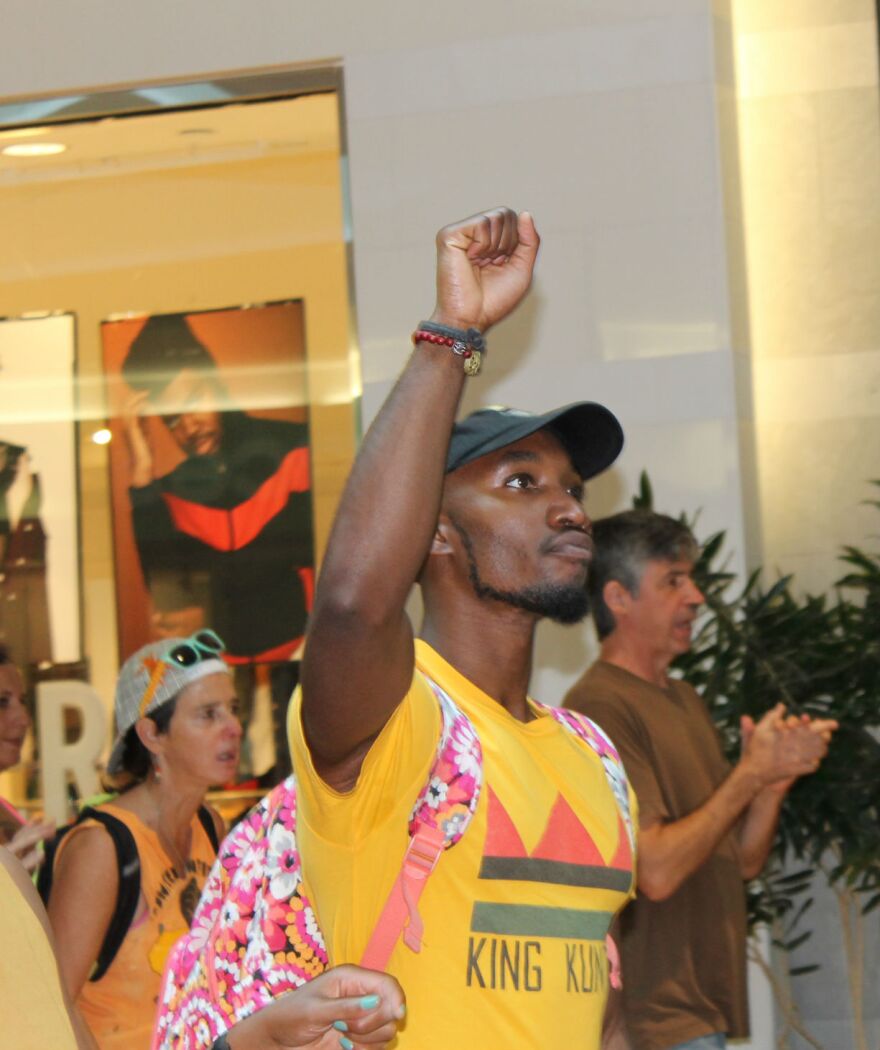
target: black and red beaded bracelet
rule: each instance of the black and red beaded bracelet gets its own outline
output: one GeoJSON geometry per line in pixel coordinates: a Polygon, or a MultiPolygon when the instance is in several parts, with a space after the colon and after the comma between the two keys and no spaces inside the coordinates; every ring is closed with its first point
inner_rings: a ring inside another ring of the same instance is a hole
{"type": "Polygon", "coordinates": [[[453,328],[428,321],[422,321],[412,335],[413,343],[423,342],[447,346],[458,356],[462,357],[465,374],[475,376],[481,372],[482,357],[486,350],[485,341],[481,332],[475,326],[466,330],[453,328]]]}

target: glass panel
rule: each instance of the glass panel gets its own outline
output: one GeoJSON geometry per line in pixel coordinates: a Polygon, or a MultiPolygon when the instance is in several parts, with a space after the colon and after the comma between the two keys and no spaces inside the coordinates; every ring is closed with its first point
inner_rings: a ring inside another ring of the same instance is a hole
{"type": "MultiPolygon", "coordinates": [[[[181,315],[194,323],[223,315],[247,341],[221,360],[225,387],[234,392],[236,410],[255,418],[281,418],[293,411],[308,419],[311,503],[314,524],[313,563],[318,561],[356,444],[360,377],[351,306],[339,92],[263,98],[339,83],[338,70],[221,79],[206,84],[170,85],[0,107],[0,199],[0,317],[17,318],[66,312],[77,319],[77,399],[83,625],[82,648],[92,683],[110,710],[119,660],[152,629],[145,620],[130,633],[118,631],[117,594],[145,586],[139,558],[121,556],[113,521],[131,513],[131,456],[118,420],[125,386],[102,346],[102,331],[129,329],[130,340],[149,316],[181,315]],[[285,304],[298,304],[300,348],[290,345],[288,363],[266,363],[258,322],[285,304]],[[3,152],[7,147],[51,144],[64,150],[22,156],[3,152]],[[127,112],[138,107],[150,111],[74,122],[72,116],[127,112]],[[27,119],[43,123],[9,129],[27,119]],[[118,482],[112,498],[111,464],[118,482]]],[[[175,448],[166,420],[149,423],[166,452],[175,448]]],[[[32,381],[49,374],[38,354],[32,357],[32,381]]],[[[197,449],[175,446],[178,462],[198,456],[197,449]]],[[[215,336],[204,330],[198,336],[209,350],[215,336]]],[[[159,474],[171,468],[161,452],[159,474]]],[[[252,617],[267,616],[267,609],[253,608],[252,617]]],[[[0,395],[8,377],[0,371],[0,395]]]]}

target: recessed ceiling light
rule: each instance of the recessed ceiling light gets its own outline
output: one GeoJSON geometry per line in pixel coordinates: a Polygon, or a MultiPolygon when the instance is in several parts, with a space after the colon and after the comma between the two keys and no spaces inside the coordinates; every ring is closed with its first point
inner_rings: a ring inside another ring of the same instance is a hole
{"type": "Polygon", "coordinates": [[[1,152],[5,155],[16,157],[37,157],[55,155],[66,151],[67,146],[61,143],[45,142],[19,143],[4,147],[1,152]]]}

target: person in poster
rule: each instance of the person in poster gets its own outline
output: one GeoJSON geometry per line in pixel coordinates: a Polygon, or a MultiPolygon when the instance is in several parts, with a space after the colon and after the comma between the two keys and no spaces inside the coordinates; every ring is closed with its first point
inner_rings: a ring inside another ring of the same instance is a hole
{"type": "Polygon", "coordinates": [[[156,638],[191,634],[209,621],[227,642],[229,660],[234,663],[289,660],[302,640],[313,587],[313,543],[308,424],[260,418],[239,409],[231,400],[214,356],[196,336],[185,315],[152,315],[133,341],[122,365],[122,375],[133,392],[125,403],[124,426],[131,454],[130,495],[133,533],[142,571],[152,602],[151,627],[156,638]],[[173,470],[157,476],[144,416],[158,416],[185,458],[173,470]]]}
{"type": "Polygon", "coordinates": [[[25,447],[0,439],[0,644],[5,644],[24,665],[52,661],[52,649],[47,585],[47,538],[40,515],[42,498],[39,477],[31,471],[29,452],[25,447]]]}

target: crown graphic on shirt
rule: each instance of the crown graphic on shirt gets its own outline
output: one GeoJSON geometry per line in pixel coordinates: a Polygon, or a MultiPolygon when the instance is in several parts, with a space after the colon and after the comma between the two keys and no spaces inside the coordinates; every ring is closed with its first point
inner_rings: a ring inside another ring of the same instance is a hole
{"type": "Polygon", "coordinates": [[[520,835],[507,811],[494,791],[488,786],[487,831],[480,874],[480,878],[502,878],[622,889],[628,887],[632,871],[633,861],[629,838],[619,813],[617,817],[618,832],[616,849],[612,857],[606,861],[590,833],[561,794],[557,794],[542,836],[533,851],[527,851],[520,835]]]}

